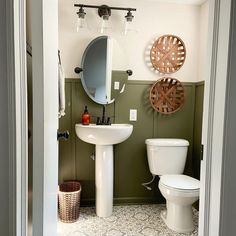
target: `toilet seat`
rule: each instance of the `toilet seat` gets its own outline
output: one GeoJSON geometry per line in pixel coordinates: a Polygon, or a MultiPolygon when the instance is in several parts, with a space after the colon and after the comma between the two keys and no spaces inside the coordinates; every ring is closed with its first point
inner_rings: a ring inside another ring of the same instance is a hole
{"type": "Polygon", "coordinates": [[[200,181],[189,176],[183,175],[163,175],[159,177],[161,178],[160,179],[159,183],[169,189],[177,191],[186,192],[198,192],[200,188],[200,181]]]}

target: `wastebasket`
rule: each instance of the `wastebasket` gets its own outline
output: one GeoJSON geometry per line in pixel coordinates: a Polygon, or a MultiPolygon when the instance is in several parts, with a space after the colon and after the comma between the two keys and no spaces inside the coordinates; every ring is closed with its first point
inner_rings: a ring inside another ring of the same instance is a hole
{"type": "Polygon", "coordinates": [[[72,223],[78,220],[80,211],[80,203],[81,185],[79,181],[66,181],[59,185],[58,202],[59,202],[58,207],[59,205],[59,217],[62,222],[68,223],[72,223]]]}

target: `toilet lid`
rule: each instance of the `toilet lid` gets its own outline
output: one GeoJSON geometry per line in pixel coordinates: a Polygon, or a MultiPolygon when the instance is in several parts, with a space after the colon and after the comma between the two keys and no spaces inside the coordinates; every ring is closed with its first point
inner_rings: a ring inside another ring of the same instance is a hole
{"type": "Polygon", "coordinates": [[[187,190],[196,190],[200,188],[200,181],[194,178],[184,175],[164,175],[160,177],[160,182],[165,185],[169,187],[178,189],[187,190]]]}
{"type": "Polygon", "coordinates": [[[189,146],[189,142],[188,141],[183,139],[169,138],[153,138],[149,139],[146,139],[145,142],[147,145],[153,145],[162,147],[166,147],[170,146],[173,147],[177,146],[181,146],[186,147],[184,146],[189,146]]]}

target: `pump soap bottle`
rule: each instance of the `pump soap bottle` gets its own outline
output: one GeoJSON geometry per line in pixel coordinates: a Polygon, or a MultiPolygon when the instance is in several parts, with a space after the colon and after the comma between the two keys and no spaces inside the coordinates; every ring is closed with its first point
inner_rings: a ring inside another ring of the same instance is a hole
{"type": "Polygon", "coordinates": [[[86,105],[84,111],[84,112],[82,116],[82,124],[85,125],[89,125],[90,121],[90,116],[86,105]]]}

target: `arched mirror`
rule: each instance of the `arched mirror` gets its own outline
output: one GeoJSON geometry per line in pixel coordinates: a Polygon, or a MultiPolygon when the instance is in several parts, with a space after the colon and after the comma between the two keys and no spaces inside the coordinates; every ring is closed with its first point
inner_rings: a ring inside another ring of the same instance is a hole
{"type": "Polygon", "coordinates": [[[108,104],[114,102],[118,95],[122,93],[125,88],[125,84],[131,72],[129,69],[127,72],[127,65],[125,62],[125,56],[123,51],[115,40],[110,37],[106,36],[100,36],[91,41],[87,47],[83,55],[82,62],[82,68],[81,79],[83,87],[90,98],[97,103],[102,104],[108,104]]]}

